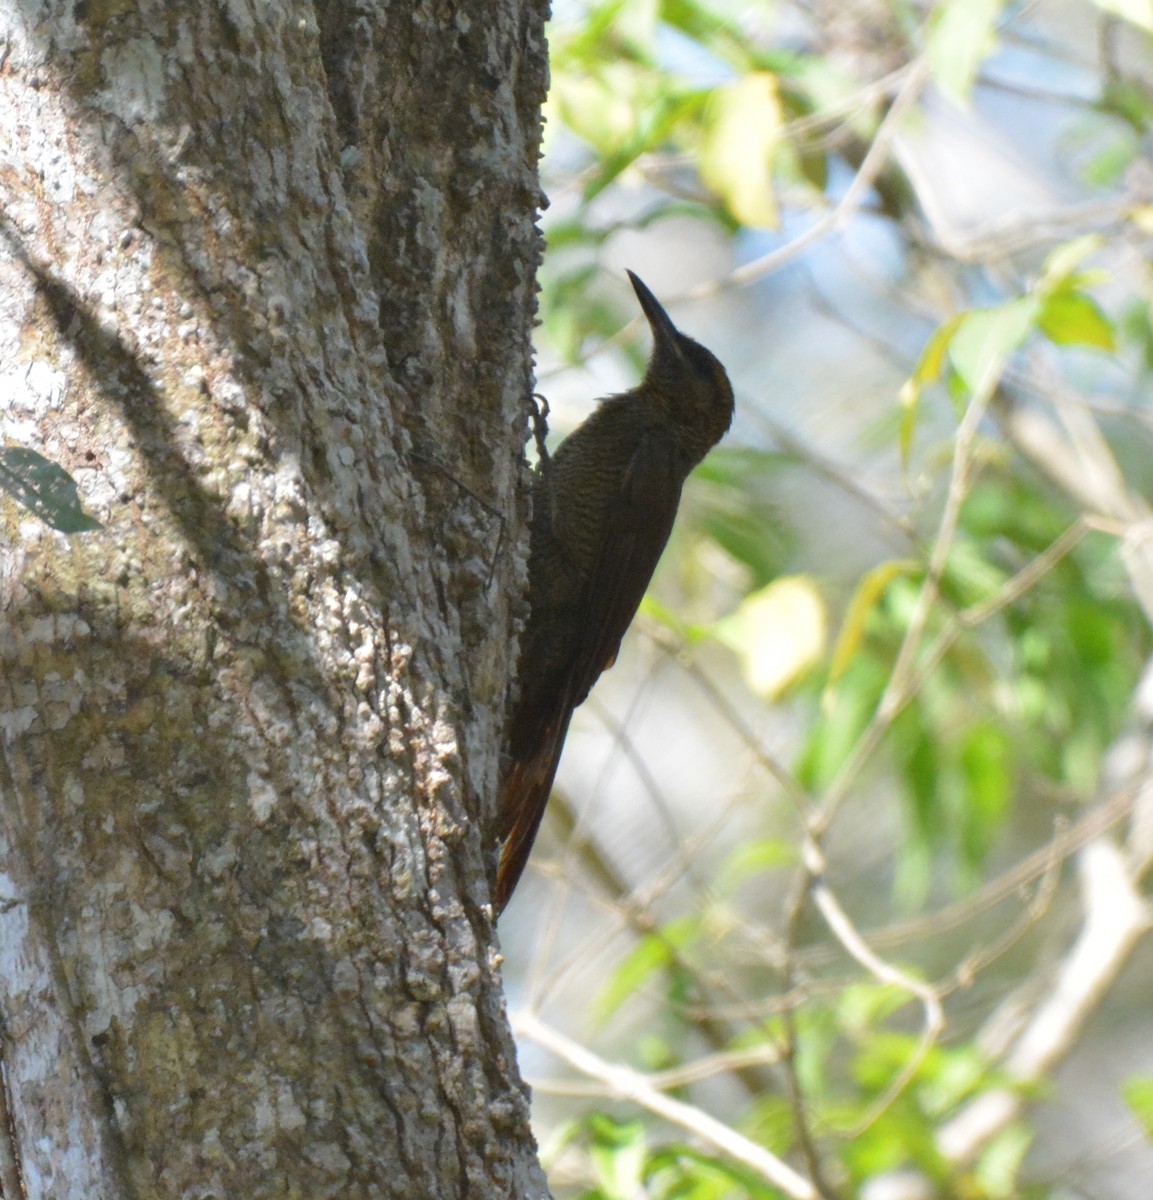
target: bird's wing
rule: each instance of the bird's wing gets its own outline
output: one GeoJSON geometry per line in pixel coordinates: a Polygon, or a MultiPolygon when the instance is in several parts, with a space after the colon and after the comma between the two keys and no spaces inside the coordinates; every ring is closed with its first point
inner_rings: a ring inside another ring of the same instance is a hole
{"type": "Polygon", "coordinates": [[[502,782],[500,801],[502,846],[493,901],[496,914],[502,913],[526,866],[550,794],[573,710],[584,701],[599,675],[614,662],[621,641],[640,604],[672,528],[678,506],[684,470],[673,439],[666,431],[654,430],[642,437],[608,509],[585,595],[585,608],[578,648],[568,670],[543,711],[520,712],[514,725],[523,720],[526,728],[513,730],[513,742],[530,748],[511,762],[502,782]]]}
{"type": "Polygon", "coordinates": [[[655,429],[644,435],[626,470],[619,491],[608,507],[587,590],[580,648],[574,660],[571,691],[574,707],[582,703],[601,673],[614,663],[623,637],[637,611],[671,532],[679,503],[685,471],[674,439],[667,430],[655,429]]]}

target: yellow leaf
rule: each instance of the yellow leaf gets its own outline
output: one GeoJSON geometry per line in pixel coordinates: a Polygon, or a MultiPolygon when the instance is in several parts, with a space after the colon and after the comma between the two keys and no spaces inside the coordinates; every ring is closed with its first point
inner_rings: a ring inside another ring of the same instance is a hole
{"type": "Polygon", "coordinates": [[[1113,325],[1097,303],[1083,292],[1059,289],[1046,299],[1040,315],[1039,328],[1050,340],[1059,345],[1084,345],[1111,352],[1116,349],[1113,325]]]}
{"type": "Polygon", "coordinates": [[[1060,245],[1047,256],[1037,288],[1039,292],[1045,293],[1061,285],[1086,258],[1099,251],[1104,244],[1104,240],[1099,234],[1087,234],[1060,245]]]}
{"type": "Polygon", "coordinates": [[[1142,233],[1153,234],[1153,205],[1141,205],[1130,210],[1129,215],[1130,219],[1142,233]]]}
{"type": "Polygon", "coordinates": [[[899,438],[902,464],[907,467],[918,413],[920,399],[925,385],[938,381],[942,373],[950,342],[960,325],[962,317],[958,316],[951,319],[936,330],[929,340],[913,374],[900,389],[899,399],[902,409],[899,438]]]}
{"type": "Polygon", "coordinates": [[[700,160],[701,176],[707,187],[719,196],[738,220],[751,227],[777,227],[779,216],[773,185],[773,168],[776,151],[780,141],[783,117],[776,76],[766,72],[752,72],[736,83],[717,88],[713,94],[707,111],[700,160]]]}
{"type": "Polygon", "coordinates": [[[838,681],[859,649],[863,639],[865,626],[868,617],[892,581],[899,576],[915,574],[920,568],[916,562],[909,560],[894,560],[881,564],[865,575],[858,586],[847,611],[832,656],[829,679],[830,688],[838,681]]]}
{"type": "Polygon", "coordinates": [[[755,693],[769,699],[775,698],[816,663],[824,651],[827,638],[827,621],[824,601],[812,580],[803,576],[781,578],[747,597],[735,613],[718,624],[718,635],[738,653],[746,680],[755,693]]]}

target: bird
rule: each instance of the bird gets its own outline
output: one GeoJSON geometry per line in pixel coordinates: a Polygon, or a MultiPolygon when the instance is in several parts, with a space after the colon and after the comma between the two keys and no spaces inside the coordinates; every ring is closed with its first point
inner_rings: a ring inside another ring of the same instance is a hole
{"type": "Polygon", "coordinates": [[[528,613],[518,661],[519,694],[508,720],[497,807],[497,838],[500,848],[493,898],[494,915],[502,914],[526,866],[551,790],[574,709],[583,703],[601,673],[612,666],[671,533],[685,479],[729,429],[734,413],[734,393],[725,369],[713,353],[677,329],[661,304],[637,275],[626,272],[651,330],[653,346],[643,379],[637,388],[602,399],[592,413],[537,468],[532,484],[528,571],[528,613]]]}

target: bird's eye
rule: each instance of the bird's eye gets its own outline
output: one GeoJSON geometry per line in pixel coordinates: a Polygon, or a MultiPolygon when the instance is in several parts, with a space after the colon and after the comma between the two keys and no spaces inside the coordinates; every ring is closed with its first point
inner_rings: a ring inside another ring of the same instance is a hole
{"type": "Polygon", "coordinates": [[[703,382],[713,382],[717,377],[717,370],[718,362],[712,353],[697,343],[685,338],[682,347],[695,375],[703,382]]]}

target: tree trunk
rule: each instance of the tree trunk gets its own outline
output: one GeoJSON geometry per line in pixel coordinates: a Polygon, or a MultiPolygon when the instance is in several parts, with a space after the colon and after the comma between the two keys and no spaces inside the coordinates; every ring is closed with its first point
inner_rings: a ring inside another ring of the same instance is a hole
{"type": "Polygon", "coordinates": [[[6,440],[31,446],[70,471],[103,530],[66,539],[3,498],[0,652],[0,1018],[0,1182],[6,1200],[22,1197],[544,1197],[504,1012],[488,896],[491,808],[522,574],[521,446],[531,378],[539,110],[546,82],[543,5],[477,0],[89,4],[9,5],[0,19],[0,382],[6,440]]]}

